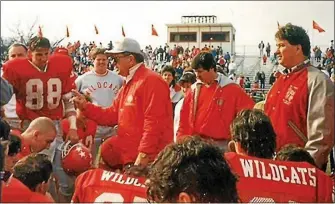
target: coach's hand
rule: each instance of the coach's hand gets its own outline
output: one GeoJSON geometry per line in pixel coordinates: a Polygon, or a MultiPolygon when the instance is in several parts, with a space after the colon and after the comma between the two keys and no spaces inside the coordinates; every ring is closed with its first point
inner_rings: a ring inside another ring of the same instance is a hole
{"type": "Polygon", "coordinates": [[[140,152],[137,157],[136,161],[135,161],[134,165],[142,166],[143,167],[147,166],[150,160],[149,157],[150,156],[144,153],[140,152]]]}
{"type": "Polygon", "coordinates": [[[66,139],[67,142],[68,140],[71,141],[71,144],[75,144],[79,142],[79,137],[77,131],[78,130],[73,129],[69,129],[66,139]]]}
{"type": "Polygon", "coordinates": [[[84,111],[86,107],[87,103],[87,101],[84,95],[79,93],[77,90],[72,90],[73,95],[74,93],[74,98],[73,96],[72,100],[74,103],[76,107],[77,108],[82,111],[84,111]]]}

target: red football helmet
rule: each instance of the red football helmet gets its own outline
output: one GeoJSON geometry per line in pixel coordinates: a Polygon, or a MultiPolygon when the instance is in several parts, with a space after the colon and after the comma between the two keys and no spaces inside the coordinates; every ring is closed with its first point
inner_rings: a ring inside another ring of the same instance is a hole
{"type": "Polygon", "coordinates": [[[93,162],[91,151],[81,143],[77,143],[73,145],[72,145],[69,140],[68,142],[64,143],[62,149],[62,166],[65,172],[70,175],[78,175],[84,172],[92,167],[92,160],[93,162]]]}
{"type": "Polygon", "coordinates": [[[63,47],[58,47],[54,50],[54,54],[59,54],[69,56],[69,50],[67,48],[63,47]]]}

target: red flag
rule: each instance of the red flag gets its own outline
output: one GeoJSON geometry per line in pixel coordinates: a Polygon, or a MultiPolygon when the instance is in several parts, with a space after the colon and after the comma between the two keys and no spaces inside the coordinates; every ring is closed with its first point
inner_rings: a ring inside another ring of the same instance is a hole
{"type": "Polygon", "coordinates": [[[70,37],[69,29],[67,25],[66,28],[66,37],[70,37]]]}
{"type": "Polygon", "coordinates": [[[278,29],[280,29],[280,25],[278,21],[277,22],[278,29]]]}
{"type": "Polygon", "coordinates": [[[124,32],[124,27],[122,25],[122,34],[125,38],[126,37],[125,30],[124,32]]]}
{"type": "Polygon", "coordinates": [[[99,32],[98,29],[96,25],[94,25],[96,35],[97,34],[98,36],[99,32]]]}
{"type": "Polygon", "coordinates": [[[326,31],[322,28],[313,20],[313,29],[315,29],[319,31],[320,34],[320,32],[324,32],[326,31]]]}
{"type": "Polygon", "coordinates": [[[152,25],[152,35],[154,36],[158,36],[158,34],[155,28],[154,27],[153,23],[152,25]]]}
{"type": "Polygon", "coordinates": [[[41,40],[43,38],[43,34],[42,31],[41,26],[39,26],[38,31],[38,36],[41,40]]]}

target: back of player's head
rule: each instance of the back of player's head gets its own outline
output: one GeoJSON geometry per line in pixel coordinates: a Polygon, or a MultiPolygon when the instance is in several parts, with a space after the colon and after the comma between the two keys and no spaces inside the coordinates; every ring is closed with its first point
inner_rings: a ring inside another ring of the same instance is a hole
{"type": "Polygon", "coordinates": [[[8,150],[8,156],[13,156],[17,154],[21,151],[21,141],[20,137],[17,136],[17,135],[10,133],[10,136],[8,150]]]}
{"type": "Polygon", "coordinates": [[[181,196],[187,194],[192,202],[238,202],[238,197],[236,187],[236,178],[231,171],[219,148],[197,136],[193,136],[169,145],[164,150],[160,152],[157,158],[151,166],[148,177],[149,181],[147,195],[148,193],[148,199],[157,202],[177,202],[182,199],[181,196]]]}
{"type": "Polygon", "coordinates": [[[26,131],[29,132],[27,131],[35,130],[39,130],[39,131],[44,133],[54,131],[56,133],[57,131],[53,121],[50,118],[46,117],[39,117],[35,119],[29,124],[29,126],[26,131]]]}
{"type": "Polygon", "coordinates": [[[276,135],[272,126],[270,119],[260,110],[255,109],[251,110],[241,110],[233,121],[230,128],[233,141],[240,143],[243,151],[250,156],[254,156],[260,158],[272,159],[275,153],[276,143],[276,135]]]}
{"type": "Polygon", "coordinates": [[[212,54],[208,52],[200,52],[199,54],[195,56],[191,64],[192,69],[196,70],[200,68],[204,68],[203,69],[208,71],[213,68],[215,72],[216,70],[216,63],[212,54]]]}
{"type": "Polygon", "coordinates": [[[28,47],[30,51],[35,51],[37,49],[42,48],[46,48],[50,49],[51,47],[50,41],[46,38],[44,37],[40,37],[36,36],[32,38],[28,43],[28,47]]]}
{"type": "Polygon", "coordinates": [[[47,183],[49,179],[52,172],[52,164],[49,159],[47,155],[43,154],[39,154],[33,153],[18,161],[14,166],[13,177],[19,180],[30,189],[33,191],[35,191],[38,184],[45,183],[47,183]]]}
{"type": "Polygon", "coordinates": [[[9,139],[10,127],[10,126],[4,119],[0,118],[0,141],[7,141],[9,139]]]}
{"type": "Polygon", "coordinates": [[[303,148],[296,146],[298,145],[292,144],[288,144],[281,148],[279,152],[277,154],[275,159],[277,160],[284,161],[306,162],[307,162],[313,165],[314,166],[316,166],[315,162],[312,156],[303,148]]]}

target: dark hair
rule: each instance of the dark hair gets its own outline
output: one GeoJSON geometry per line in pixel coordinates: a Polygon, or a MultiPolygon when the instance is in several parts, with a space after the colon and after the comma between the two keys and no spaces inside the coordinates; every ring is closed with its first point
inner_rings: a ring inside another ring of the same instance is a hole
{"type": "Polygon", "coordinates": [[[201,67],[202,68],[205,70],[209,71],[212,67],[216,72],[216,63],[212,54],[208,52],[201,52],[197,55],[196,55],[191,64],[192,69],[194,69],[196,70],[201,67]]]}
{"type": "Polygon", "coordinates": [[[165,65],[161,70],[161,74],[162,76],[164,72],[170,72],[172,74],[173,78],[173,79],[169,85],[169,86],[173,86],[174,87],[176,83],[175,78],[175,73],[176,73],[174,68],[173,67],[169,65],[165,65]]]}
{"type": "Polygon", "coordinates": [[[292,45],[301,45],[303,53],[305,57],[310,57],[310,48],[311,50],[310,40],[306,30],[299,26],[293,25],[290,23],[289,23],[284,26],[280,27],[278,31],[277,32],[276,31],[275,38],[282,40],[286,40],[292,45]]]}
{"type": "Polygon", "coordinates": [[[311,165],[316,166],[315,162],[312,156],[303,148],[299,147],[295,144],[288,144],[284,146],[283,146],[277,154],[275,159],[277,160],[284,161],[306,162],[310,163],[311,165]]]}
{"type": "Polygon", "coordinates": [[[5,119],[0,118],[0,140],[6,141],[4,140],[9,140],[10,126],[7,121],[3,120],[5,119]]]}
{"type": "Polygon", "coordinates": [[[270,120],[261,110],[255,109],[250,110],[249,109],[240,111],[236,117],[231,124],[230,129],[233,140],[240,143],[242,148],[248,155],[260,158],[272,159],[275,154],[276,142],[276,135],[273,128],[270,120]]]}
{"type": "Polygon", "coordinates": [[[30,190],[35,191],[37,185],[48,181],[52,172],[52,164],[49,159],[47,155],[43,154],[41,154],[33,153],[29,155],[18,161],[14,166],[13,177],[19,180],[30,189],[30,190]]]}
{"type": "Polygon", "coordinates": [[[96,49],[92,49],[90,53],[91,58],[94,60],[96,60],[94,59],[98,56],[96,55],[102,54],[100,55],[105,55],[107,58],[107,55],[105,53],[106,49],[100,48],[94,48],[96,49]]]}
{"type": "Polygon", "coordinates": [[[231,171],[229,166],[223,156],[223,152],[213,144],[208,141],[206,141],[197,136],[193,136],[191,137],[187,137],[182,140],[167,146],[159,154],[157,158],[153,163],[150,170],[148,178],[149,180],[147,194],[149,200],[160,202],[176,202],[178,197],[179,193],[184,192],[196,198],[196,202],[237,202],[238,198],[236,186],[237,179],[231,171]]]}
{"type": "Polygon", "coordinates": [[[33,37],[28,43],[28,46],[29,50],[34,51],[39,48],[46,48],[50,49],[51,47],[50,41],[47,38],[43,37],[41,38],[37,36],[33,37]]]}
{"type": "Polygon", "coordinates": [[[9,50],[13,48],[14,47],[23,47],[26,52],[28,51],[28,50],[27,46],[23,44],[18,42],[14,42],[13,45],[12,43],[8,49],[9,50]]]}
{"type": "Polygon", "coordinates": [[[9,144],[8,149],[8,156],[13,156],[20,152],[21,150],[21,141],[20,137],[17,136],[13,134],[10,134],[9,144]]]}

